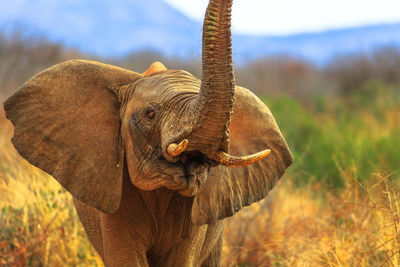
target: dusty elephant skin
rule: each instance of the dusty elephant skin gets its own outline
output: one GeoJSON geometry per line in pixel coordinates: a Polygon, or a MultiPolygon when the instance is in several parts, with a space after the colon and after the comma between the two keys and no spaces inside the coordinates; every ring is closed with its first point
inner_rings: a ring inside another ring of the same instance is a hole
{"type": "Polygon", "coordinates": [[[230,26],[231,0],[211,0],[207,9],[203,33],[203,78],[199,80],[185,71],[168,70],[160,63],[156,62],[143,74],[96,62],[73,60],[59,64],[40,73],[29,80],[4,103],[6,114],[15,126],[12,142],[21,155],[32,164],[50,174],[73,195],[76,209],[91,242],[101,256],[106,266],[219,266],[222,242],[223,219],[236,213],[244,206],[263,199],[292,162],[292,156],[270,111],[259,99],[246,89],[235,86],[231,51],[230,26]],[[268,149],[256,155],[251,154],[268,149]]]}

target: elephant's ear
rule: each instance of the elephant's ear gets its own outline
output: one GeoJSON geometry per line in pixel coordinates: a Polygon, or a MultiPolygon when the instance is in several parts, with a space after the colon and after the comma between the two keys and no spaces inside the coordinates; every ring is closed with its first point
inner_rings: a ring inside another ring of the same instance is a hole
{"type": "Polygon", "coordinates": [[[273,116],[264,103],[248,90],[240,87],[236,87],[235,95],[235,99],[230,129],[230,155],[248,155],[259,151],[268,148],[272,150],[271,154],[264,159],[250,166],[237,168],[232,168],[221,166],[211,169],[207,182],[200,188],[199,192],[196,196],[192,210],[192,221],[196,224],[202,224],[215,222],[216,220],[231,216],[237,212],[243,207],[251,204],[264,198],[284,173],[286,169],[292,162],[292,156],[286,142],[283,137],[273,116]]]}
{"type": "Polygon", "coordinates": [[[76,60],[72,60],[54,66],[42,72],[30,79],[12,96],[4,104],[7,118],[13,122],[15,128],[12,142],[20,154],[31,163],[51,175],[77,199],[104,212],[112,213],[118,209],[121,196],[122,176],[122,170],[120,146],[120,127],[119,102],[117,96],[113,92],[118,86],[130,83],[137,79],[140,75],[136,73],[116,67],[95,62],[76,60]]]}

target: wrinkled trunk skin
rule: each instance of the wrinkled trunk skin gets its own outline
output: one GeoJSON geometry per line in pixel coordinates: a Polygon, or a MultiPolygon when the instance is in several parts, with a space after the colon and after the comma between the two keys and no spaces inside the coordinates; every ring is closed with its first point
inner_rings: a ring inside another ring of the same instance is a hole
{"type": "Polygon", "coordinates": [[[229,126],[233,105],[234,89],[235,85],[233,69],[231,42],[231,32],[230,28],[232,0],[211,0],[207,9],[203,27],[202,76],[201,87],[198,98],[193,104],[193,108],[198,117],[195,120],[195,125],[189,137],[189,145],[188,150],[199,150],[211,159],[218,149],[228,150],[228,135],[227,130],[229,126]]]}

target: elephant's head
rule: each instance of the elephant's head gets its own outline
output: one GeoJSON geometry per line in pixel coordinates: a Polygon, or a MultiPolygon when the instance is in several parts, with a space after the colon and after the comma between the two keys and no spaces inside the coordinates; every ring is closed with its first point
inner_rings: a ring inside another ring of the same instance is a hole
{"type": "Polygon", "coordinates": [[[242,207],[263,198],[291,163],[292,159],[290,152],[268,108],[256,97],[246,89],[235,86],[232,59],[230,29],[231,0],[211,0],[205,18],[203,32],[203,72],[201,81],[185,71],[168,70],[160,63],[155,63],[145,73],[140,74],[112,66],[90,61],[72,60],[57,65],[37,75],[26,82],[22,88],[5,102],[6,115],[15,125],[14,145],[23,157],[55,178],[76,198],[104,212],[112,213],[118,209],[121,197],[122,177],[126,168],[133,184],[141,190],[152,190],[164,187],[177,191],[185,197],[195,197],[192,212],[192,220],[197,224],[207,223],[232,215],[242,207]],[[246,155],[242,157],[233,157],[228,154],[246,155]],[[262,160],[270,151],[271,155],[262,160]],[[250,155],[263,149],[261,153],[250,155]]]}

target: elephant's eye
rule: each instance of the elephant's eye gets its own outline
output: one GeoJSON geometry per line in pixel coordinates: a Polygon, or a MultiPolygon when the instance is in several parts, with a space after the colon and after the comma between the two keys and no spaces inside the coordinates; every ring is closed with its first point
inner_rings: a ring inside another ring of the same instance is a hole
{"type": "Polygon", "coordinates": [[[152,119],[155,117],[155,112],[153,110],[149,109],[145,111],[146,115],[147,118],[152,119]]]}

